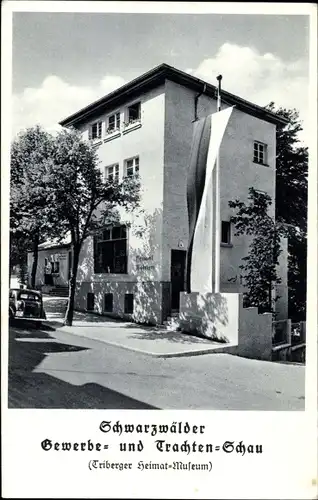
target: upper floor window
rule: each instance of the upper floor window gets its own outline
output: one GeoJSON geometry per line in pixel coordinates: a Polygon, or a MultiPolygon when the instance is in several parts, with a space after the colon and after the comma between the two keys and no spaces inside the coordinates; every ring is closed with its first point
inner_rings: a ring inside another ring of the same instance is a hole
{"type": "Polygon", "coordinates": [[[100,122],[96,122],[90,125],[89,132],[89,139],[100,139],[102,136],[102,121],[98,121],[100,122]]]}
{"type": "Polygon", "coordinates": [[[138,174],[139,172],[139,158],[138,156],[127,160],[125,160],[125,175],[128,177],[130,177],[138,174]]]}
{"type": "Polygon", "coordinates": [[[112,164],[114,165],[106,166],[105,169],[105,179],[111,182],[120,180],[119,179],[119,164],[112,164]]]}
{"type": "Polygon", "coordinates": [[[254,142],[253,161],[257,163],[266,165],[267,163],[267,145],[263,143],[256,141],[254,142]]]}
{"type": "Polygon", "coordinates": [[[229,221],[222,221],[221,230],[221,243],[230,245],[231,243],[231,225],[229,221]]]}
{"type": "Polygon", "coordinates": [[[120,113],[118,112],[111,115],[107,118],[107,133],[111,133],[115,131],[120,130],[120,113]]]}
{"type": "Polygon", "coordinates": [[[125,226],[116,226],[114,227],[105,229],[95,236],[94,241],[94,273],[127,273],[127,230],[125,226]]]}
{"type": "Polygon", "coordinates": [[[138,102],[128,106],[127,111],[127,118],[128,124],[139,122],[141,118],[141,104],[142,103],[138,102]]]}

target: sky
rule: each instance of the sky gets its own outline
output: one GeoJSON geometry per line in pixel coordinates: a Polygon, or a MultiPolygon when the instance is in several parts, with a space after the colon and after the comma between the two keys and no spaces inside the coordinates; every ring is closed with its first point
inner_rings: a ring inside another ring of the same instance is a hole
{"type": "Polygon", "coordinates": [[[250,101],[263,106],[273,101],[279,106],[298,109],[306,131],[308,121],[308,104],[307,100],[309,59],[309,16],[301,15],[189,14],[68,13],[24,12],[13,12],[12,49],[13,134],[24,128],[38,123],[50,131],[56,130],[60,120],[159,64],[166,63],[215,84],[217,74],[223,74],[222,85],[224,89],[250,101]]]}

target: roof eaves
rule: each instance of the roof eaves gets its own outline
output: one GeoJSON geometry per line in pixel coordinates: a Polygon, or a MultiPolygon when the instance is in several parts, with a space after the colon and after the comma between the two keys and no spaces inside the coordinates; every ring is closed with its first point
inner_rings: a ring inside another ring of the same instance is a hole
{"type": "Polygon", "coordinates": [[[83,120],[87,116],[94,112],[98,111],[99,108],[111,103],[113,101],[117,99],[122,99],[133,91],[137,91],[146,85],[150,83],[160,82],[160,78],[164,77],[167,65],[162,64],[143,74],[96,101],[83,108],[64,119],[58,123],[62,126],[71,126],[76,123],[83,120]]]}
{"type": "MultiPolygon", "coordinates": [[[[221,96],[226,104],[232,105],[245,112],[261,118],[277,125],[287,125],[288,120],[262,107],[228,92],[223,90],[221,96]]],[[[216,99],[217,95],[217,87],[200,79],[167,65],[168,71],[167,77],[179,82],[193,87],[195,83],[199,90],[205,87],[205,93],[211,97],[216,99]]]]}
{"type": "MultiPolygon", "coordinates": [[[[69,248],[71,247],[71,243],[53,244],[52,242],[52,244],[45,246],[44,245],[46,244],[41,244],[43,245],[42,247],[40,243],[38,250],[40,251],[43,251],[55,249],[69,248]]],[[[33,253],[33,250],[28,250],[28,253],[33,253]]]]}
{"type": "MultiPolygon", "coordinates": [[[[153,85],[159,85],[164,79],[169,79],[177,83],[182,84],[194,89],[201,90],[205,86],[205,93],[211,97],[216,99],[216,87],[213,85],[166,64],[161,64],[98,100],[85,107],[58,123],[63,126],[71,126],[83,122],[85,118],[95,113],[102,107],[111,104],[128,96],[134,92],[142,91],[146,86],[153,85]]],[[[289,122],[284,118],[279,116],[263,107],[254,104],[226,91],[222,91],[222,96],[225,103],[231,105],[235,105],[239,110],[257,117],[273,124],[283,126],[289,122]]]]}

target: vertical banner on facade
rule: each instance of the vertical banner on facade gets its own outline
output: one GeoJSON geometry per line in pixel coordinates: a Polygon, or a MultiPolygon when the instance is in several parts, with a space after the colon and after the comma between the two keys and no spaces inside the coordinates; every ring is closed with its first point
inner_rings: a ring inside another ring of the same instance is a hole
{"type": "Polygon", "coordinates": [[[187,271],[187,291],[206,293],[212,292],[213,272],[212,258],[213,252],[213,243],[215,239],[214,231],[213,194],[213,170],[219,150],[233,107],[231,107],[219,112],[215,113],[195,123],[194,130],[187,186],[187,197],[189,224],[189,241],[187,271]]]}

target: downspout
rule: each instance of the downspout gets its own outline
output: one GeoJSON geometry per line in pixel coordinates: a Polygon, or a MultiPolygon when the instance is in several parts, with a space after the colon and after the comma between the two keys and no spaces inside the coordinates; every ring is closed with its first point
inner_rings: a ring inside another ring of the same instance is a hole
{"type": "Polygon", "coordinates": [[[204,83],[204,85],[203,90],[196,95],[194,101],[194,118],[193,122],[197,121],[198,120],[197,109],[198,105],[198,101],[200,97],[204,92],[205,94],[206,88],[206,83],[204,83]]]}

